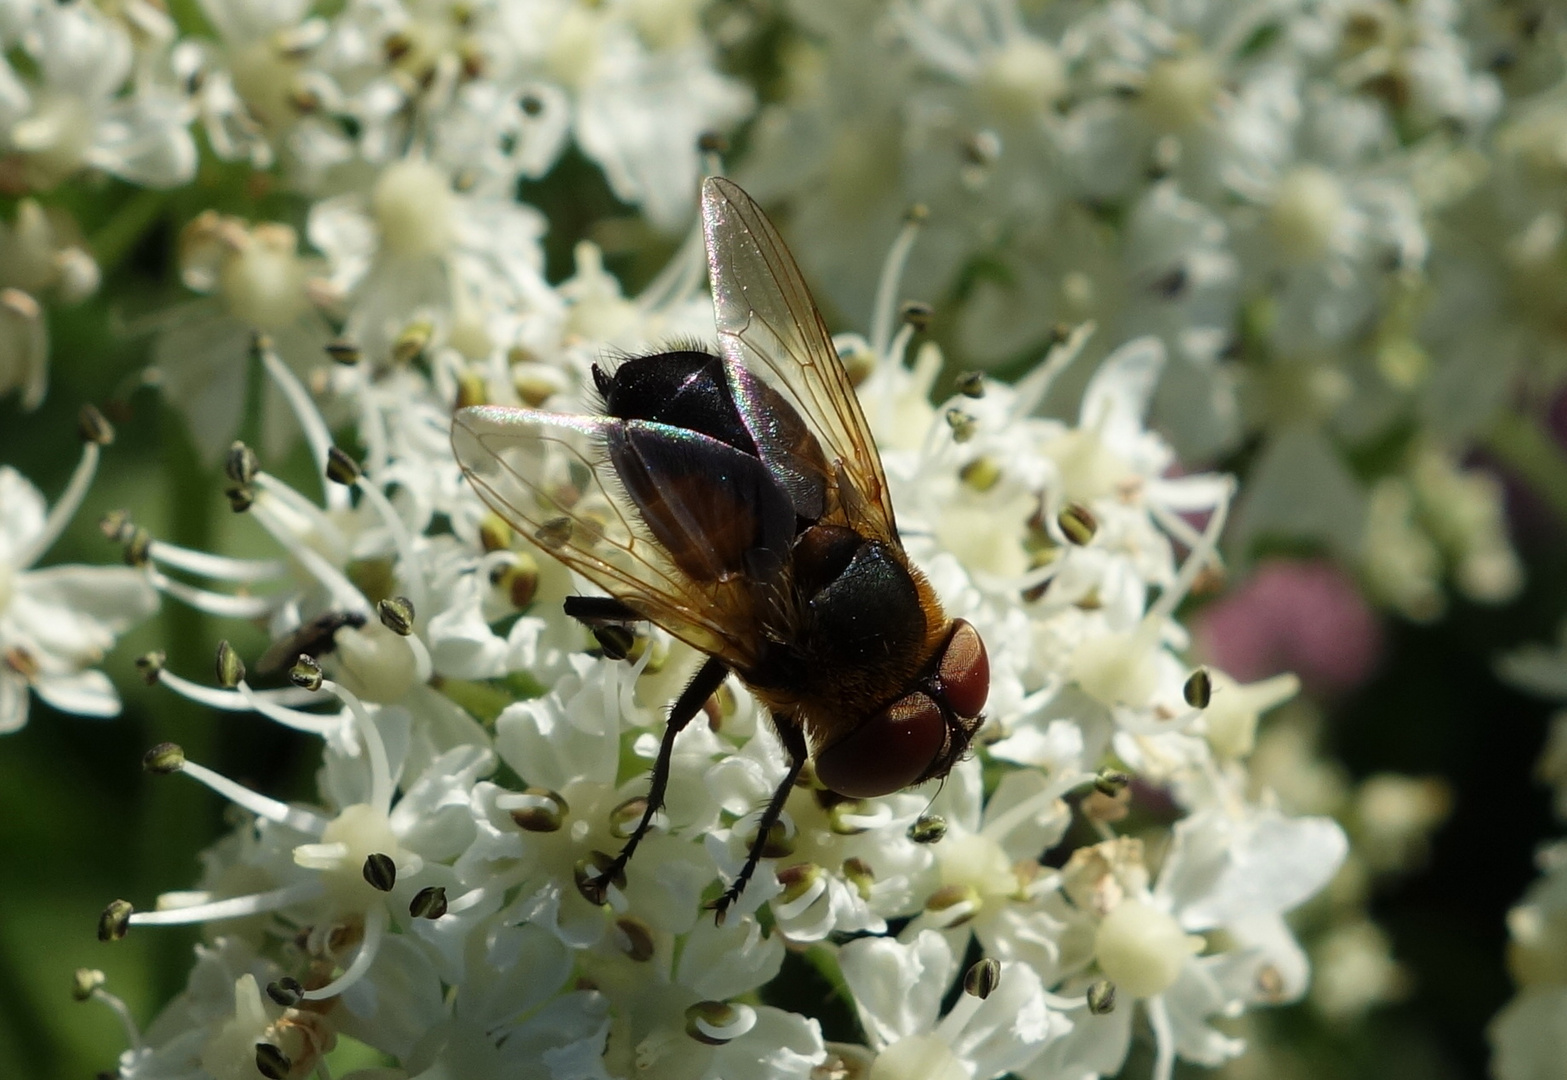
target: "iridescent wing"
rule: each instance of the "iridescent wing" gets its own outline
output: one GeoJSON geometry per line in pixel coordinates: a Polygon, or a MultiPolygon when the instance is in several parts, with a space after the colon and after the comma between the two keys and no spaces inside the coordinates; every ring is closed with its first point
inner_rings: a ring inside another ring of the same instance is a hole
{"type": "Polygon", "coordinates": [[[858,398],[793,257],[763,211],[741,188],[723,177],[709,177],[702,187],[702,214],[715,307],[716,326],[726,358],[749,369],[786,397],[815,432],[834,474],[827,479],[837,488],[842,523],[865,535],[901,548],[884,472],[858,398]]]}
{"type": "Polygon", "coordinates": [[[693,581],[644,527],[620,486],[604,479],[615,474],[604,452],[610,429],[621,422],[610,418],[494,406],[459,409],[454,418],[451,442],[458,463],[482,500],[535,544],[643,616],[699,650],[742,670],[754,666],[756,658],[749,614],[754,604],[754,586],[742,578],[725,581],[693,581]]]}

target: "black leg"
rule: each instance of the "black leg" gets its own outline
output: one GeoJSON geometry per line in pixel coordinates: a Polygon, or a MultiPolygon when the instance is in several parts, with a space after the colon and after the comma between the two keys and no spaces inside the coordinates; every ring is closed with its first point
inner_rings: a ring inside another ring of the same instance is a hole
{"type": "Polygon", "coordinates": [[[803,768],[809,753],[802,728],[795,722],[780,718],[775,713],[774,724],[790,762],[786,776],[774,792],[758,823],[758,831],[740,873],[725,891],[711,906],[715,910],[717,923],[722,924],[728,907],[742,894],[763,855],[772,829],[778,822],[788,798],[803,768]]]}
{"type": "Polygon", "coordinates": [[[650,826],[654,816],[663,804],[668,785],[675,737],[702,709],[707,700],[722,684],[729,672],[723,663],[715,658],[708,658],[672,706],[653,771],[645,811],[639,823],[617,856],[595,877],[588,879],[588,888],[596,895],[589,898],[601,904],[608,886],[621,873],[650,826]]]}
{"type": "Polygon", "coordinates": [[[644,621],[643,617],[620,601],[609,597],[585,596],[568,596],[563,602],[563,609],[566,615],[591,627],[611,623],[623,624],[644,621]]]}

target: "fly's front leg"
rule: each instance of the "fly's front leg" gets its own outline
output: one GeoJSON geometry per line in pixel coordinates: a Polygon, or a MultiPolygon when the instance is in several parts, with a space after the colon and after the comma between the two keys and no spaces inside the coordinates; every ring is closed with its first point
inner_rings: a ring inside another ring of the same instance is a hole
{"type": "Polygon", "coordinates": [[[582,891],[595,903],[603,903],[609,884],[623,885],[623,869],[650,827],[654,816],[664,803],[668,785],[675,737],[702,709],[707,700],[722,684],[728,673],[724,663],[710,657],[698,671],[672,706],[653,771],[645,810],[640,821],[617,856],[595,875],[583,879],[582,891]]]}
{"type": "Polygon", "coordinates": [[[717,922],[722,925],[728,908],[741,895],[764,854],[772,830],[779,820],[789,795],[800,775],[809,753],[802,728],[792,720],[780,719],[775,713],[774,724],[789,758],[789,765],[785,777],[775,790],[759,821],[757,834],[751,845],[741,871],[721,896],[709,906],[715,910],[717,922]]]}

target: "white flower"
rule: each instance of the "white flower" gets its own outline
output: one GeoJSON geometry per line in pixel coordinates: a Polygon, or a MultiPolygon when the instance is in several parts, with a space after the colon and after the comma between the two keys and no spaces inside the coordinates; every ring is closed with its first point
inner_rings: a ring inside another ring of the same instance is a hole
{"type": "Polygon", "coordinates": [[[110,680],[97,667],[120,634],[157,611],[157,595],[141,571],[126,567],[70,566],[34,567],[73,517],[90,482],[100,448],[90,441],[68,491],[48,514],[41,493],[12,468],[0,465],[0,733],[12,732],[27,723],[29,689],[50,705],[65,712],[91,716],[114,716],[120,711],[120,698],[110,680]]]}

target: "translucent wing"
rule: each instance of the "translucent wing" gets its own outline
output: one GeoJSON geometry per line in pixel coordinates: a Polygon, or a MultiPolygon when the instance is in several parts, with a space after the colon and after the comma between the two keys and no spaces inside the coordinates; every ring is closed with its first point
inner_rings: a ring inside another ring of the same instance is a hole
{"type": "Polygon", "coordinates": [[[452,440],[456,460],[481,498],[530,540],[640,614],[696,648],[735,667],[750,668],[756,660],[748,620],[753,601],[746,581],[695,582],[675,565],[665,550],[642,528],[619,486],[604,481],[615,472],[604,460],[604,442],[614,419],[493,406],[460,409],[454,417],[452,440]]]}
{"type": "Polygon", "coordinates": [[[835,474],[827,479],[837,486],[844,523],[866,535],[900,547],[884,472],[858,398],[800,272],[779,234],[756,203],[734,183],[722,177],[709,177],[702,187],[702,213],[714,298],[717,328],[725,357],[757,373],[790,401],[813,429],[835,474]]]}

